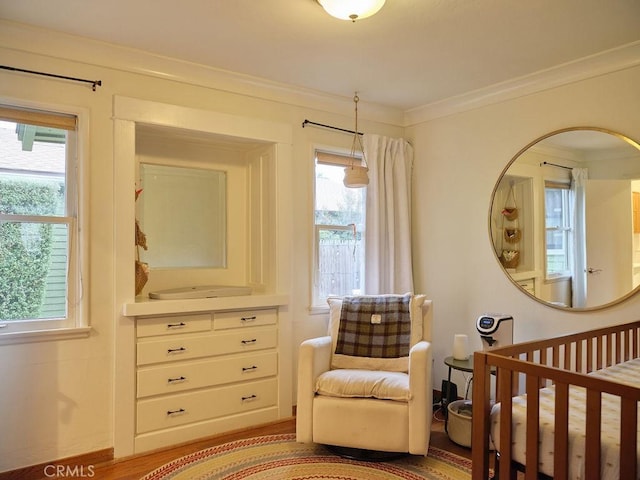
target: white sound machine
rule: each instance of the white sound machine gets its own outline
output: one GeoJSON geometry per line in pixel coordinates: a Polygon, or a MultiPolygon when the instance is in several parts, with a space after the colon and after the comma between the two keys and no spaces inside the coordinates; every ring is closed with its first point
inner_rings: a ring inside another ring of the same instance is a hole
{"type": "Polygon", "coordinates": [[[483,341],[484,350],[491,347],[496,347],[510,345],[513,343],[513,319],[512,315],[488,313],[480,316],[477,320],[477,329],[483,341]]]}

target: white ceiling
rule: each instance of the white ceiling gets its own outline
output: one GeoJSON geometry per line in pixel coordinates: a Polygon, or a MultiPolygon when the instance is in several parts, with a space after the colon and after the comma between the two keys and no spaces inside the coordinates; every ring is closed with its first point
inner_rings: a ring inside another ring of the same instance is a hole
{"type": "Polygon", "coordinates": [[[376,16],[353,23],[335,19],[327,15],[315,0],[0,0],[0,18],[47,28],[244,74],[292,86],[349,98],[358,90],[361,100],[406,111],[553,68],[621,46],[640,41],[640,0],[389,0],[376,16]]]}

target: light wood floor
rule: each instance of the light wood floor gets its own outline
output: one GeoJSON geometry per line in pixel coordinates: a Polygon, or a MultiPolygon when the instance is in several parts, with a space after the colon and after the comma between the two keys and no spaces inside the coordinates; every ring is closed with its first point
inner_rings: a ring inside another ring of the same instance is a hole
{"type": "MultiPolygon", "coordinates": [[[[102,480],[139,480],[142,476],[175,459],[206,448],[241,439],[264,435],[287,433],[295,433],[295,416],[278,422],[254,428],[227,433],[190,443],[135,456],[96,464],[92,466],[93,474],[92,478],[102,480]]],[[[432,433],[430,445],[469,458],[471,454],[471,450],[457,445],[450,440],[444,430],[444,424],[439,413],[435,413],[433,422],[432,433]]],[[[0,473],[0,479],[15,477],[4,477],[0,473]]],[[[39,476],[29,477],[35,480],[39,476]]],[[[48,477],[41,476],[43,480],[48,477]]]]}

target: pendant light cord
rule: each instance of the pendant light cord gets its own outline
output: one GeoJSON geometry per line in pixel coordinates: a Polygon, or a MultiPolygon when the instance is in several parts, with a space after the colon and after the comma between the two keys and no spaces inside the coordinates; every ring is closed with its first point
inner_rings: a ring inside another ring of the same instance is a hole
{"type": "Polygon", "coordinates": [[[355,109],[355,126],[354,131],[355,133],[353,138],[351,150],[352,164],[352,169],[356,158],[356,151],[357,143],[359,143],[362,154],[362,161],[366,167],[367,164],[364,149],[361,137],[358,133],[358,106],[359,98],[356,91],[353,98],[355,109]]]}

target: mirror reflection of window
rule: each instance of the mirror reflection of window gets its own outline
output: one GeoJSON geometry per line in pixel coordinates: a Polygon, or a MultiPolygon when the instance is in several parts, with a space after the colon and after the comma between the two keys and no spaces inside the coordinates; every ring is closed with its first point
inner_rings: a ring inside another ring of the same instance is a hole
{"type": "Polygon", "coordinates": [[[571,191],[568,184],[545,182],[545,212],[546,244],[545,248],[546,254],[546,279],[566,276],[570,276],[572,249],[571,235],[573,230],[570,200],[571,191]]]}

